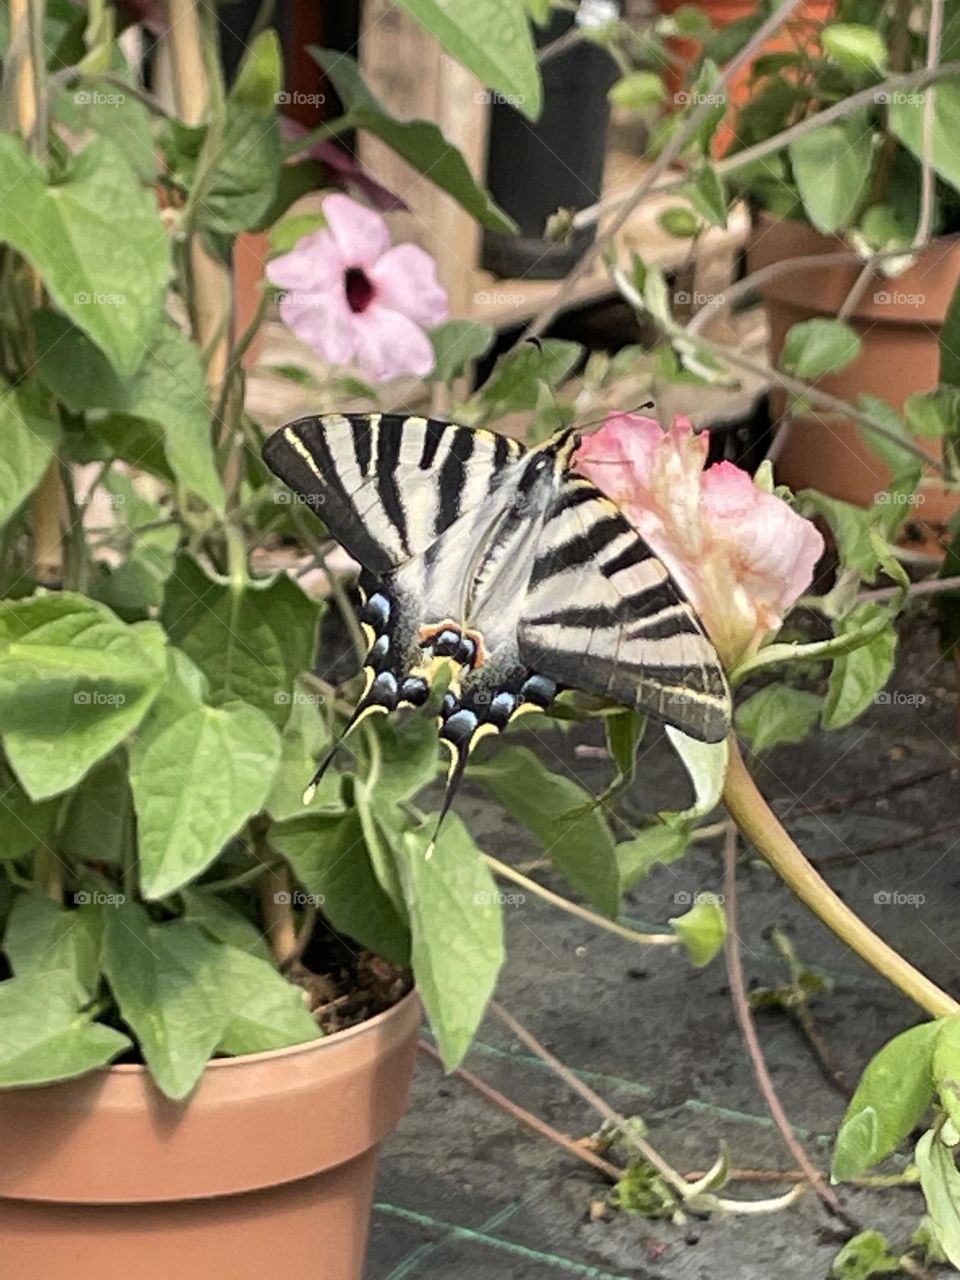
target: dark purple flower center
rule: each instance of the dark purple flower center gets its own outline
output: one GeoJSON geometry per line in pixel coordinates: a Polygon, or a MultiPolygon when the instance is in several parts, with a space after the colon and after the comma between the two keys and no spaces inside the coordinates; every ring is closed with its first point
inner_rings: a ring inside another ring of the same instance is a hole
{"type": "Polygon", "coordinates": [[[345,274],[345,289],[348,305],[353,313],[363,313],[373,300],[375,292],[374,286],[362,268],[358,267],[348,267],[345,274]]]}

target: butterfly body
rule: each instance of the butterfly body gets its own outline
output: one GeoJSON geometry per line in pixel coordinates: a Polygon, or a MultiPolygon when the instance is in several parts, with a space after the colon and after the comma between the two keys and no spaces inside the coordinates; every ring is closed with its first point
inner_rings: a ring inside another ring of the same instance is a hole
{"type": "Polygon", "coordinates": [[[370,712],[424,705],[440,665],[450,666],[449,681],[440,712],[440,737],[451,750],[453,780],[458,779],[474,744],[527,710],[546,709],[560,687],[574,687],[643,710],[702,741],[720,741],[729,729],[729,693],[714,649],[667,570],[616,508],[588,481],[572,471],[578,436],[566,429],[533,450],[488,431],[391,413],[306,417],[276,432],[263,447],[267,465],[319,513],[330,532],[362,566],[360,618],[368,643],[366,688],[350,727],[370,712]]]}

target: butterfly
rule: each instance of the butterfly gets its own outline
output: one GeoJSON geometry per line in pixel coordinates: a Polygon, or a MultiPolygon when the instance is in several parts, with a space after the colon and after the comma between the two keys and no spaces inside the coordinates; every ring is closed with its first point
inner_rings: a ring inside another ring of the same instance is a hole
{"type": "Polygon", "coordinates": [[[572,688],[637,709],[705,743],[719,742],[730,729],[730,696],[720,663],[693,610],[664,566],[615,505],[573,467],[579,436],[568,427],[533,449],[492,431],[391,412],[303,417],[276,431],[262,448],[265,462],[323,521],[328,531],[362,567],[360,620],[368,646],[365,689],[343,736],[372,713],[425,705],[440,667],[447,665],[449,678],[439,714],[439,737],[452,754],[439,829],[476,743],[528,711],[545,711],[561,689],[572,688]]]}

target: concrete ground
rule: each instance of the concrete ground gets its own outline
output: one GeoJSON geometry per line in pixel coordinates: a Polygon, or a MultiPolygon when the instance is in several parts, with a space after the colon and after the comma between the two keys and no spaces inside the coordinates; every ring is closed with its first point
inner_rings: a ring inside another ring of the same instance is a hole
{"type": "MultiPolygon", "coordinates": [[[[600,1174],[527,1130],[421,1055],[409,1113],[384,1150],[367,1272],[368,1280],[564,1280],[821,1280],[840,1246],[833,1224],[810,1195],[777,1216],[720,1216],[679,1227],[615,1211],[592,1221],[589,1206],[609,1191],[600,1174]]],[[[502,1004],[623,1113],[645,1117],[652,1142],[681,1169],[708,1168],[723,1141],[734,1166],[780,1168],[793,1164],[765,1110],[735,1024],[722,957],[696,970],[677,949],[643,947],[602,932],[530,896],[507,911],[508,960],[497,992],[502,1004]]],[[[947,988],[960,993],[960,941],[955,924],[958,844],[957,772],[893,791],[896,783],[959,763],[954,672],[939,660],[934,632],[916,622],[889,685],[890,698],[847,729],[775,751],[758,775],[766,795],[778,801],[788,827],[837,890],[879,933],[947,988]],[[923,895],[919,906],[896,901],[896,895],[923,895]]],[[[855,1081],[869,1057],[892,1035],[920,1019],[916,1009],[863,964],[797,903],[771,872],[743,851],[738,879],[743,957],[748,979],[766,985],[784,981],[784,967],[763,934],[775,923],[788,930],[803,961],[831,977],[834,989],[816,1005],[818,1023],[848,1076],[855,1081]]],[[[763,1048],[783,1104],[812,1156],[826,1168],[844,1100],[825,1080],[793,1024],[782,1014],[766,1013],[758,1021],[763,1048]]],[[[487,1018],[466,1065],[514,1100],[575,1137],[594,1131],[598,1122],[584,1103],[492,1019],[487,1018]]],[[[673,895],[721,888],[720,854],[715,842],[650,875],[626,898],[622,918],[638,928],[655,928],[682,911],[673,895]]],[[[905,1246],[923,1208],[914,1189],[843,1192],[856,1215],[905,1246]]],[[[458,807],[484,847],[504,860],[523,861],[536,851],[531,839],[478,792],[468,792],[458,807]]],[[[679,770],[663,746],[646,742],[629,805],[634,813],[661,808],[679,770]]],[[[544,739],[580,780],[599,789],[605,775],[603,763],[578,757],[571,739],[551,732],[544,739]]],[[[725,1194],[752,1199],[784,1188],[740,1185],[725,1194]]],[[[541,880],[564,893],[562,881],[548,870],[541,880]]]]}

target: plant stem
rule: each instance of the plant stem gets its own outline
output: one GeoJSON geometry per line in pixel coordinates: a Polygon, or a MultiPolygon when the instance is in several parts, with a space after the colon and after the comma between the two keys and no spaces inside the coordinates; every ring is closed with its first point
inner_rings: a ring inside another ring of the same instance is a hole
{"type": "Polygon", "coordinates": [[[651,946],[676,946],[682,944],[682,939],[675,933],[656,934],[639,932],[581,906],[548,889],[510,866],[485,853],[484,860],[495,873],[523,887],[535,895],[569,913],[597,927],[636,943],[651,946]]]}
{"type": "Polygon", "coordinates": [[[724,896],[727,925],[724,948],[735,1013],[754,1071],[757,1082],[771,1115],[787,1147],[820,1199],[829,1211],[858,1231],[859,1225],[843,1206],[812,1162],[799,1141],[777,1095],[763,1055],[746,992],[737,929],[736,876],[737,830],[731,822],[724,844],[724,896]]]}
{"type": "Polygon", "coordinates": [[[278,868],[269,868],[259,881],[259,892],[264,932],[279,967],[283,967],[296,952],[297,936],[291,903],[292,897],[290,872],[284,864],[278,868]]]}
{"type": "Polygon", "coordinates": [[[950,1016],[960,1012],[960,1004],[923,974],[871,930],[839,897],[817,872],[781,824],[760,792],[746,766],[735,738],[731,737],[729,744],[729,761],[723,796],[728,812],[742,832],[804,904],[812,910],[829,929],[868,964],[934,1018],[950,1016]]]}

